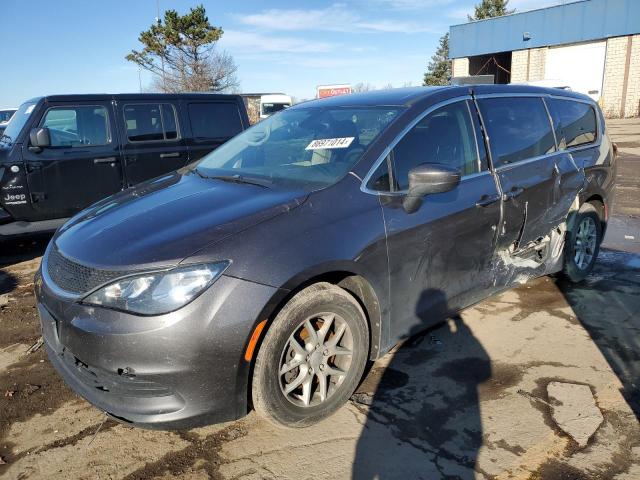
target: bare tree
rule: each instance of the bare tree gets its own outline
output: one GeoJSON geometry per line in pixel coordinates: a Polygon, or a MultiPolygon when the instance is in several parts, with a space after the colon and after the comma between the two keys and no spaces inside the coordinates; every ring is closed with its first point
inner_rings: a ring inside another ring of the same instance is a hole
{"type": "Polygon", "coordinates": [[[352,87],[352,91],[355,93],[363,92],[367,92],[373,90],[375,90],[375,87],[369,83],[359,82],[352,87]]]}

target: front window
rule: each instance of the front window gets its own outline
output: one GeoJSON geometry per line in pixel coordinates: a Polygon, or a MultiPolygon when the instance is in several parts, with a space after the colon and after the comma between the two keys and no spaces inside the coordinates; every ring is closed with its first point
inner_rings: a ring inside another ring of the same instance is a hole
{"type": "Polygon", "coordinates": [[[5,130],[1,136],[0,134],[0,142],[7,144],[11,144],[15,142],[23,127],[27,122],[34,109],[36,104],[27,102],[20,106],[7,125],[5,130]]]}
{"type": "Polygon", "coordinates": [[[196,167],[197,173],[203,176],[233,176],[248,177],[272,183],[296,186],[307,189],[314,189],[333,184],[349,172],[360,159],[367,148],[398,115],[400,111],[398,107],[335,107],[331,108],[311,107],[285,110],[255,125],[207,155],[196,167]]]}
{"type": "MultiPolygon", "coordinates": [[[[425,163],[433,163],[446,165],[459,169],[462,175],[470,175],[479,172],[478,152],[475,139],[472,120],[466,100],[441,107],[425,117],[402,138],[394,148],[392,154],[394,169],[393,173],[394,183],[394,190],[402,191],[409,190],[409,172],[414,168],[425,163]]],[[[372,188],[387,187],[382,174],[380,183],[372,188]]]]}
{"type": "Polygon", "coordinates": [[[79,148],[89,146],[98,146],[105,145],[111,142],[108,116],[106,108],[102,106],[65,106],[63,107],[54,107],[48,110],[43,119],[41,126],[50,129],[51,147],[79,148]]]}

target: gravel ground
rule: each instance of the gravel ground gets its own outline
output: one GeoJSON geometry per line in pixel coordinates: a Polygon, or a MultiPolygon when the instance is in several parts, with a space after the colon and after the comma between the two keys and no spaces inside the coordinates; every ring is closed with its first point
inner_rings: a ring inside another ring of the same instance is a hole
{"type": "Polygon", "coordinates": [[[332,418],[306,430],[278,430],[252,413],[240,421],[183,432],[144,431],[115,423],[68,390],[49,364],[42,349],[27,353],[39,337],[32,283],[47,237],[2,245],[0,261],[0,477],[20,479],[56,478],[165,479],[179,477],[188,479],[351,478],[605,479],[630,480],[640,478],[640,177],[640,119],[610,121],[610,129],[621,150],[618,190],[611,226],[595,270],[586,283],[572,286],[554,278],[541,278],[478,304],[445,324],[408,340],[374,364],[351,401],[332,418]],[[571,391],[587,395],[575,399],[575,408],[556,409],[563,384],[571,391]],[[569,426],[594,433],[585,445],[568,434],[569,426]],[[555,389],[553,399],[546,390],[549,384],[555,389]]]}

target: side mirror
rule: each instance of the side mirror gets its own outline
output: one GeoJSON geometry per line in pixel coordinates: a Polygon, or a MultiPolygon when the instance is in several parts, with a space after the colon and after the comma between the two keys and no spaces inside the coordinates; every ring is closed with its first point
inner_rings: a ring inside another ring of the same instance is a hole
{"type": "Polygon", "coordinates": [[[39,153],[43,149],[51,146],[51,142],[50,133],[49,129],[45,127],[31,129],[29,137],[30,141],[29,149],[34,152],[39,153]]]}
{"type": "Polygon", "coordinates": [[[452,190],[459,184],[461,177],[461,173],[459,169],[440,164],[426,163],[413,168],[408,174],[409,182],[409,190],[403,201],[403,207],[407,213],[413,213],[420,207],[423,197],[430,194],[446,192],[452,190]]]}

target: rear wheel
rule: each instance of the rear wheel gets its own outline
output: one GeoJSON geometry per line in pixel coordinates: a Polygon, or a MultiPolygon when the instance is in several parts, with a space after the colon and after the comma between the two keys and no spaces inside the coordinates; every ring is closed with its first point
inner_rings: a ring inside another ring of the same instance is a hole
{"type": "Polygon", "coordinates": [[[585,279],[593,268],[597,257],[602,239],[602,227],[600,218],[596,209],[591,203],[585,203],[578,212],[573,225],[572,229],[568,231],[565,246],[565,256],[563,274],[573,282],[579,282],[585,279]]]}
{"type": "Polygon", "coordinates": [[[363,373],[368,355],[369,337],[365,315],[357,301],[347,291],[328,283],[317,283],[303,290],[294,296],[278,314],[266,335],[256,359],[252,387],[253,404],[257,412],[274,423],[290,427],[304,427],[315,423],[332,414],[344,404],[354,391],[363,373]]]}

